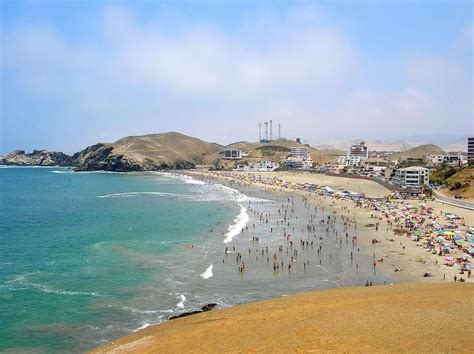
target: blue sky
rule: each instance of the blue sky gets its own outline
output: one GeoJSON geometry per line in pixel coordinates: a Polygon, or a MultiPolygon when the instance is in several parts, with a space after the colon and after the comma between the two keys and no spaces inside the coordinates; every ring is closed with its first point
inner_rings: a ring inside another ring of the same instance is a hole
{"type": "Polygon", "coordinates": [[[473,121],[472,52],[473,10],[471,1],[352,1],[285,2],[281,1],[177,1],[173,2],[143,1],[5,1],[1,2],[1,61],[0,154],[16,149],[42,148],[73,152],[97,142],[110,142],[127,135],[176,131],[224,144],[236,141],[257,139],[259,122],[272,119],[282,124],[283,134],[289,138],[300,137],[313,143],[337,137],[396,139],[409,135],[447,133],[461,136],[474,133],[473,121]]]}

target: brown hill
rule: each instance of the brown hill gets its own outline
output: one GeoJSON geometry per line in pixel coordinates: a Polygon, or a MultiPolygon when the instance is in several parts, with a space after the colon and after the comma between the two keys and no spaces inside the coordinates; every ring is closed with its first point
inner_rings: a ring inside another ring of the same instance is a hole
{"type": "Polygon", "coordinates": [[[403,152],[396,153],[390,156],[390,160],[394,160],[403,161],[409,158],[422,158],[427,155],[443,155],[447,153],[444,150],[437,146],[432,144],[425,145],[421,145],[403,152]]]}
{"type": "Polygon", "coordinates": [[[139,136],[132,136],[123,138],[111,144],[98,144],[87,148],[74,156],[77,160],[79,165],[78,170],[95,170],[128,171],[153,170],[171,168],[191,168],[198,164],[208,163],[207,159],[221,150],[223,146],[213,143],[208,143],[196,138],[191,137],[178,133],[171,132],[139,136]]]}

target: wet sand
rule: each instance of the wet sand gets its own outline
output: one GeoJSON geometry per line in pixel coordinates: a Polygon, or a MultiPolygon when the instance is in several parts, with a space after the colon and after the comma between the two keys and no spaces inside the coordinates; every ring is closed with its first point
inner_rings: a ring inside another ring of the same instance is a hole
{"type": "Polygon", "coordinates": [[[412,283],[390,286],[364,287],[326,290],[292,295],[286,297],[203,313],[153,326],[110,343],[93,351],[95,353],[218,352],[320,352],[324,351],[355,352],[470,352],[472,343],[471,333],[474,316],[474,286],[470,284],[449,283],[437,284],[412,283]]]}

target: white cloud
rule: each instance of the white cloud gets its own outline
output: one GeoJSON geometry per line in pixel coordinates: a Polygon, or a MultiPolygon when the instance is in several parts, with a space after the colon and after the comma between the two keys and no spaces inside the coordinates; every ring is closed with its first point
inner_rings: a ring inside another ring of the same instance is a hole
{"type": "MultiPolygon", "coordinates": [[[[449,55],[411,57],[398,60],[401,65],[394,68],[386,67],[387,72],[374,72],[367,57],[346,34],[322,22],[318,10],[310,7],[293,11],[286,17],[268,14],[252,17],[251,22],[242,24],[240,31],[231,32],[201,23],[187,23],[173,30],[163,27],[159,20],[140,22],[126,9],[114,7],[105,10],[96,38],[68,38],[57,29],[49,27],[20,27],[8,29],[2,36],[2,68],[12,73],[14,80],[30,94],[42,97],[46,105],[56,105],[56,117],[39,115],[39,119],[65,122],[73,134],[83,134],[82,140],[92,144],[98,137],[110,140],[124,135],[169,130],[176,130],[224,143],[234,140],[256,139],[257,122],[271,119],[282,124],[284,133],[289,137],[300,136],[309,139],[347,134],[359,137],[366,135],[392,136],[411,133],[421,125],[429,130],[448,129],[458,132],[465,131],[462,127],[472,116],[472,84],[466,88],[466,76],[472,76],[472,67],[467,66],[455,43],[449,55]],[[389,82],[400,75],[401,85],[372,85],[365,79],[369,75],[383,77],[389,82]],[[85,125],[89,129],[79,131],[85,125]]],[[[472,38],[472,25],[462,38],[472,38]]]]}

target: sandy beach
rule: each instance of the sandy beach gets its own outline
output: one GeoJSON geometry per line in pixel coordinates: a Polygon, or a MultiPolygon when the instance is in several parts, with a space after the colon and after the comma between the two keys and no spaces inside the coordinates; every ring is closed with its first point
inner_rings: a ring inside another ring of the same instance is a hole
{"type": "MultiPolygon", "coordinates": [[[[353,231],[357,233],[358,241],[378,260],[384,260],[377,263],[377,269],[390,273],[396,282],[413,281],[433,282],[442,281],[452,281],[455,276],[459,278],[459,270],[454,267],[448,267],[443,264],[443,258],[433,254],[406,236],[401,236],[392,232],[395,228],[380,217],[380,213],[368,208],[354,208],[354,202],[350,200],[339,199],[331,197],[323,197],[297,189],[294,185],[298,183],[309,183],[327,186],[335,190],[342,189],[365,194],[369,198],[383,198],[391,192],[384,187],[372,181],[330,176],[319,174],[293,172],[261,173],[246,173],[240,172],[232,174],[214,172],[204,174],[199,172],[192,174],[196,177],[217,178],[217,180],[230,182],[234,186],[250,184],[271,191],[286,191],[307,198],[308,202],[320,208],[327,208],[341,215],[356,219],[359,229],[353,231]],[[274,183],[274,179],[284,180],[290,183],[285,189],[274,183]],[[380,223],[377,231],[373,228],[363,227],[376,222],[380,223]],[[426,273],[430,273],[431,277],[422,277],[426,273]],[[400,272],[394,272],[395,268],[403,270],[400,272]],[[373,239],[377,239],[378,243],[372,243],[373,239]],[[265,182],[254,182],[260,180],[265,182]]],[[[417,207],[423,205],[432,209],[433,215],[441,221],[445,221],[442,215],[447,212],[455,214],[463,218],[465,225],[474,225],[474,213],[470,210],[435,201],[408,200],[401,202],[417,207]]],[[[453,250],[452,257],[463,253],[453,250]]],[[[465,281],[473,281],[474,277],[468,279],[464,275],[465,281]]]]}
{"type": "Polygon", "coordinates": [[[337,289],[297,294],[277,299],[208,312],[166,322],[140,331],[96,349],[93,353],[106,353],[207,352],[322,352],[326,351],[347,352],[471,352],[471,332],[474,315],[474,286],[470,284],[401,284],[403,285],[337,289]]]}
{"type": "MultiPolygon", "coordinates": [[[[472,310],[474,303],[472,277],[457,266],[444,265],[445,255],[439,255],[437,246],[427,247],[424,242],[411,239],[412,231],[402,234],[395,232],[415,214],[427,212],[419,216],[420,222],[446,224],[461,229],[474,223],[472,211],[433,201],[398,201],[394,203],[370,200],[355,201],[351,199],[322,195],[298,188],[298,184],[307,183],[364,194],[368,197],[382,199],[390,193],[387,189],[371,181],[332,177],[314,174],[284,172],[272,173],[192,172],[192,177],[206,181],[216,181],[240,190],[251,187],[263,194],[276,193],[280,196],[291,196],[285,208],[290,211],[292,198],[301,200],[308,210],[316,210],[315,214],[305,214],[309,229],[314,221],[327,226],[325,238],[318,236],[321,245],[330,239],[341,250],[340,257],[352,257],[342,262],[359,282],[381,281],[388,276],[392,285],[357,287],[349,285],[341,289],[322,290],[238,306],[228,309],[213,311],[163,323],[140,331],[99,348],[96,352],[154,352],[158,351],[177,352],[211,352],[228,351],[251,352],[322,351],[464,351],[468,346],[467,337],[460,334],[472,325],[472,310]],[[446,221],[446,211],[462,217],[461,221],[446,221]],[[275,182],[274,178],[285,181],[285,186],[275,182]],[[463,284],[453,282],[462,278],[463,284]],[[391,216],[396,212],[404,217],[391,216]]],[[[285,263],[279,267],[280,256],[275,253],[274,272],[285,274],[288,261],[288,275],[292,266],[296,266],[295,271],[304,273],[310,266],[288,260],[288,237],[285,263]]],[[[316,252],[301,238],[301,257],[311,257],[311,266],[324,257],[316,252]]],[[[238,237],[242,246],[248,242],[250,231],[243,230],[238,237]]],[[[453,247],[448,255],[454,259],[463,255],[460,249],[453,247]]],[[[265,228],[265,216],[277,223],[272,215],[264,216],[261,220],[265,228]]],[[[298,216],[288,211],[288,217],[293,221],[298,216]]],[[[309,231],[307,240],[314,240],[309,231]]],[[[329,262],[325,253],[323,262],[329,262]]]]}

